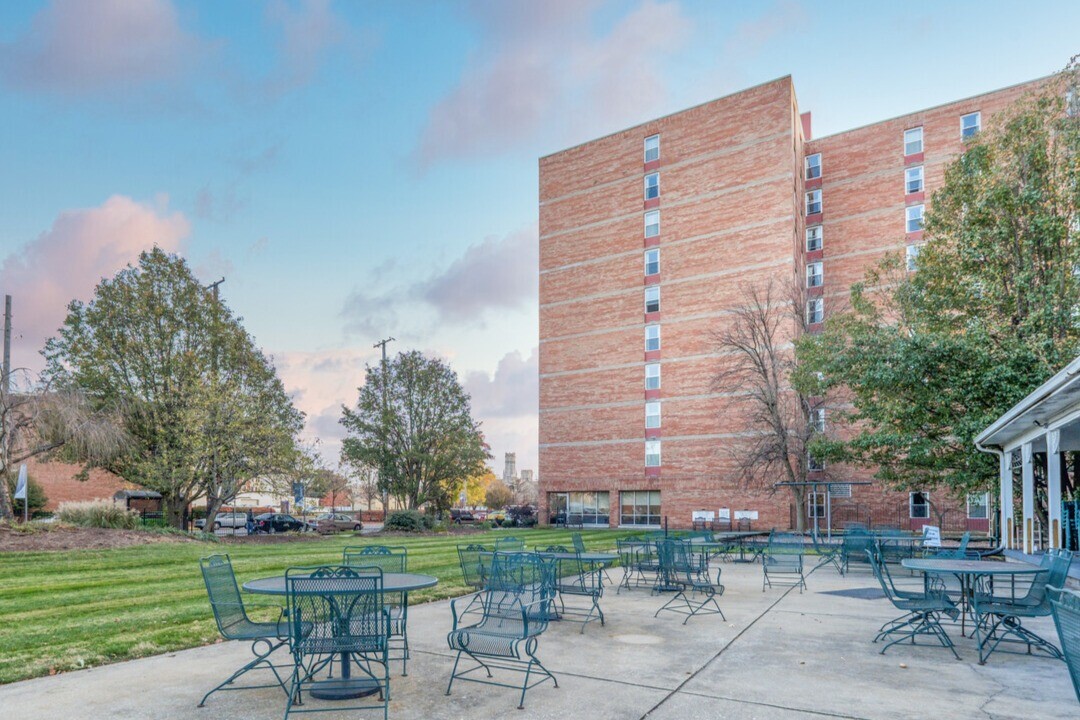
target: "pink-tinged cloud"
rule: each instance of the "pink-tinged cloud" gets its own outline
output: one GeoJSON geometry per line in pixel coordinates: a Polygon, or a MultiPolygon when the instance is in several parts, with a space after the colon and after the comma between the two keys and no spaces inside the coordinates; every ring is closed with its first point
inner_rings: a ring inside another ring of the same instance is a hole
{"type": "Polygon", "coordinates": [[[535,3],[488,2],[473,4],[482,33],[481,51],[471,60],[456,87],[433,108],[414,155],[422,168],[441,159],[501,152],[518,144],[546,138],[560,141],[579,132],[584,117],[591,133],[643,119],[666,99],[666,86],[657,67],[665,56],[680,49],[691,28],[677,3],[646,0],[614,24],[608,32],[595,36],[591,30],[599,3],[567,1],[535,3]]]}
{"type": "Polygon", "coordinates": [[[25,90],[77,96],[110,91],[124,93],[155,83],[176,79],[197,62],[204,45],[181,27],[176,9],[169,0],[53,0],[33,18],[28,32],[9,43],[0,45],[0,75],[9,85],[25,90]]]}
{"type": "Polygon", "coordinates": [[[462,382],[464,389],[470,394],[473,416],[482,421],[485,437],[495,457],[491,462],[497,473],[502,473],[503,452],[517,452],[518,469],[536,469],[538,453],[538,380],[539,376],[538,349],[534,348],[527,359],[517,351],[507,353],[499,362],[493,375],[480,370],[465,373],[462,382]]]}
{"type": "Polygon", "coordinates": [[[124,196],[113,196],[99,207],[64,211],[57,217],[51,228],[7,257],[0,266],[0,287],[13,297],[13,325],[15,332],[13,343],[13,366],[37,369],[43,364],[38,353],[63,322],[68,304],[73,299],[88,300],[101,279],[113,275],[128,264],[137,260],[139,253],[157,246],[169,252],[179,251],[190,231],[189,223],[182,213],[169,211],[164,201],[155,206],[145,205],[124,196]]]}

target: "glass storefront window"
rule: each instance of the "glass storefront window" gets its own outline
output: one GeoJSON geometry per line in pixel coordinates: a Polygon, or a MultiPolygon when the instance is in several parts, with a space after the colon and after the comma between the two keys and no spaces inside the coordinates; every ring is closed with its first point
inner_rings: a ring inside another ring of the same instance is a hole
{"type": "Polygon", "coordinates": [[[605,526],[609,525],[609,492],[564,492],[562,493],[549,493],[549,512],[550,522],[554,524],[569,524],[596,525],[605,526]]]}
{"type": "Polygon", "coordinates": [[[622,491],[620,495],[620,525],[637,525],[660,526],[661,520],[660,491],[622,491]]]}

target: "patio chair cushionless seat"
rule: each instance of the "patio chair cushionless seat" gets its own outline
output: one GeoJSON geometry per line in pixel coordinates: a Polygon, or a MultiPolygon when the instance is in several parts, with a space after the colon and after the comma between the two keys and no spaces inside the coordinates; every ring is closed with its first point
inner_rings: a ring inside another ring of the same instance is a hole
{"type": "Polygon", "coordinates": [[[805,546],[801,536],[788,533],[773,532],[762,555],[763,573],[763,592],[774,585],[798,587],[801,594],[806,587],[804,571],[804,558],[805,546]]]}
{"type": "Polygon", "coordinates": [[[725,586],[719,583],[720,572],[718,568],[716,583],[710,580],[707,555],[694,553],[691,543],[678,540],[664,540],[657,544],[661,579],[657,584],[657,590],[675,590],[676,594],[654,613],[655,618],[660,612],[668,611],[686,615],[683,624],[687,623],[690,618],[699,614],[719,614],[722,619],[726,619],[716,599],[724,594],[725,586]]]}
{"type": "Polygon", "coordinates": [[[589,622],[599,618],[602,626],[606,623],[599,601],[603,594],[602,569],[594,564],[583,560],[580,552],[573,552],[563,546],[549,546],[537,552],[542,556],[563,555],[558,558],[550,557],[554,565],[554,583],[555,597],[559,604],[558,617],[568,619],[579,619],[582,625],[581,633],[589,622]],[[565,601],[567,596],[587,598],[590,602],[589,608],[584,608],[572,606],[568,609],[565,601]]]}
{"type": "Polygon", "coordinates": [[[897,588],[881,555],[873,550],[866,550],[867,556],[874,574],[886,596],[895,607],[906,612],[900,617],[882,625],[873,641],[890,640],[881,650],[881,654],[896,644],[909,641],[911,645],[916,645],[916,637],[927,636],[936,638],[941,645],[949,649],[959,661],[959,656],[951,639],[940,623],[940,614],[946,614],[955,619],[959,614],[959,610],[940,587],[928,584],[923,592],[904,591],[897,588]]]}

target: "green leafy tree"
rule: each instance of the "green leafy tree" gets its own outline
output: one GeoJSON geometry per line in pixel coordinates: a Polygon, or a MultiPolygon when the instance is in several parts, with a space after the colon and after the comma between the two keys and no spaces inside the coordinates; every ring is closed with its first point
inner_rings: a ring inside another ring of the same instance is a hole
{"type": "Polygon", "coordinates": [[[831,316],[822,335],[802,337],[797,347],[801,365],[794,382],[807,394],[839,393],[849,401],[851,410],[839,414],[852,431],[846,440],[819,438],[812,449],[824,458],[876,467],[878,477],[898,487],[946,486],[958,493],[994,487],[998,471],[993,457],[977,452],[972,441],[981,430],[1075,356],[1080,348],[1080,112],[1066,106],[1066,97],[1080,98],[1075,61],[1062,73],[993,118],[946,170],[944,185],[933,195],[916,272],[907,272],[900,258],[891,256],[852,289],[851,311],[831,316]]]}
{"type": "Polygon", "coordinates": [[[487,487],[485,493],[485,504],[489,509],[496,510],[500,510],[506,507],[512,503],[514,499],[513,491],[500,479],[494,479],[487,487]]]}
{"type": "Polygon", "coordinates": [[[453,503],[455,489],[468,477],[481,473],[489,456],[478,424],[471,416],[469,397],[463,389],[455,372],[441,360],[428,358],[417,350],[399,354],[385,365],[385,373],[381,364],[367,367],[365,384],[360,389],[355,411],[343,407],[342,423],[347,433],[342,450],[343,463],[354,468],[375,467],[380,469],[380,489],[387,491],[406,508],[416,509],[429,504],[436,512],[448,509],[453,503]]]}
{"type": "Polygon", "coordinates": [[[207,496],[209,524],[221,505],[231,501],[247,481],[289,468],[297,461],[296,440],[304,417],[294,408],[269,359],[258,349],[237,318],[194,278],[185,260],[156,248],[141,255],[137,266],[129,266],[98,286],[90,303],[72,302],[64,324],[46,346],[47,376],[62,385],[79,388],[97,407],[117,412],[131,441],[126,452],[100,464],[125,479],[162,494],[170,523],[177,527],[193,499],[207,496]]]}

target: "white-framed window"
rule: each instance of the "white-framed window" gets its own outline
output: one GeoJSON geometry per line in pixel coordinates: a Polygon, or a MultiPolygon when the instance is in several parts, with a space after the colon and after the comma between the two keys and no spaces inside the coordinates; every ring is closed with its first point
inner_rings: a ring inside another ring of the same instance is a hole
{"type": "Polygon", "coordinates": [[[645,365],[645,390],[656,390],[661,388],[661,363],[649,363],[645,365]]]}
{"type": "Polygon", "coordinates": [[[967,517],[970,519],[989,519],[989,493],[969,493],[967,496],[967,517]]]}
{"type": "Polygon", "coordinates": [[[921,127],[911,128],[904,131],[904,152],[905,156],[917,154],[923,152],[923,128],[921,127]]]}
{"type": "Polygon", "coordinates": [[[660,214],[659,210],[652,210],[644,213],[644,237],[649,238],[658,236],[660,231],[660,214]]]}
{"type": "Polygon", "coordinates": [[[974,136],[981,128],[981,112],[969,113],[960,117],[961,135],[962,138],[968,138],[974,136]]]}
{"type": "Polygon", "coordinates": [[[815,432],[820,433],[824,433],[825,429],[825,408],[816,408],[810,412],[810,423],[815,432]]]}
{"type": "Polygon", "coordinates": [[[924,188],[924,169],[922,165],[906,168],[905,173],[905,193],[908,194],[923,192],[924,188]]]}
{"type": "Polygon", "coordinates": [[[810,215],[820,213],[822,212],[822,193],[820,189],[816,189],[806,193],[806,215],[810,215]]]}
{"type": "Polygon", "coordinates": [[[645,251],[644,256],[644,263],[645,275],[648,276],[659,274],[660,270],[660,248],[653,248],[645,251]]]}
{"type": "Polygon", "coordinates": [[[660,138],[659,134],[655,134],[644,139],[644,162],[648,163],[659,159],[660,155],[660,138]]]}
{"type": "Polygon", "coordinates": [[[825,466],[824,461],[817,458],[811,453],[807,452],[807,470],[811,472],[819,472],[824,470],[825,466]]]}
{"type": "Polygon", "coordinates": [[[645,327],[645,351],[655,351],[660,350],[661,342],[660,329],[660,325],[650,325],[645,327]]]}
{"type": "Polygon", "coordinates": [[[647,200],[658,198],[660,193],[660,186],[659,173],[655,172],[645,176],[644,181],[644,198],[647,200]]]}
{"type": "Polygon", "coordinates": [[[661,442],[658,440],[649,440],[645,442],[645,467],[661,467],[661,442]]]}
{"type": "Polygon", "coordinates": [[[819,225],[806,228],[806,248],[807,252],[811,252],[821,250],[823,246],[823,230],[822,226],[819,225]]]}
{"type": "Polygon", "coordinates": [[[661,427],[661,403],[657,401],[650,401],[645,403],[645,427],[650,429],[661,427]]]}
{"type": "Polygon", "coordinates": [[[807,512],[810,519],[818,518],[823,519],[826,517],[826,493],[814,491],[807,492],[807,512]]]}
{"type": "Polygon", "coordinates": [[[906,263],[906,267],[909,272],[914,272],[917,268],[917,260],[920,249],[920,245],[907,245],[905,255],[906,263]]]}
{"type": "Polygon", "coordinates": [[[824,318],[824,309],[823,298],[811,298],[807,300],[807,308],[806,312],[808,324],[821,323],[824,318]]]}
{"type": "Polygon", "coordinates": [[[928,493],[916,491],[909,494],[909,517],[913,519],[928,519],[930,516],[930,501],[928,493]]]}
{"type": "Polygon", "coordinates": [[[807,287],[817,287],[823,284],[823,262],[813,262],[807,264],[806,272],[807,282],[807,287]]]}
{"type": "Polygon", "coordinates": [[[805,157],[805,179],[809,180],[821,177],[822,173],[821,154],[817,153],[805,157]]]}
{"type": "Polygon", "coordinates": [[[911,233],[923,230],[923,221],[924,205],[920,204],[916,205],[908,206],[905,211],[906,221],[906,232],[911,233]]]}
{"type": "Polygon", "coordinates": [[[660,287],[656,285],[646,287],[644,291],[645,301],[645,312],[648,313],[659,312],[660,308],[660,287]]]}

